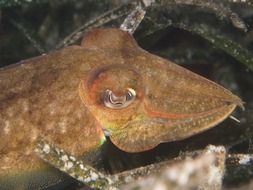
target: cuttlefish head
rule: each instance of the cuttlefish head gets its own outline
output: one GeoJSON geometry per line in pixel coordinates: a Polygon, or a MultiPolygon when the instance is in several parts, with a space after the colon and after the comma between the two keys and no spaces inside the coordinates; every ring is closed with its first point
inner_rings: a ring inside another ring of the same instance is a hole
{"type": "Polygon", "coordinates": [[[111,64],[102,64],[91,69],[82,79],[79,86],[79,93],[82,100],[85,105],[94,116],[114,144],[119,148],[127,152],[139,152],[151,149],[160,143],[165,142],[180,140],[201,132],[215,126],[229,116],[234,109],[238,106],[242,106],[242,100],[221,86],[187,70],[169,61],[151,54],[141,49],[134,40],[128,33],[115,29],[98,29],[88,34],[86,47],[100,49],[104,52],[108,52],[108,56],[114,56],[111,64]]]}

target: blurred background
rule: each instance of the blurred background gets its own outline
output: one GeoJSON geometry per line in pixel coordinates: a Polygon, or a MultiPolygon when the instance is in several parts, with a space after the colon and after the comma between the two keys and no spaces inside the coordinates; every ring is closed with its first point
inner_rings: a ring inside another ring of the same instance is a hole
{"type": "MultiPolygon", "coordinates": [[[[105,145],[101,168],[109,173],[113,173],[145,165],[178,156],[182,152],[201,149],[209,144],[224,145],[230,153],[240,153],[252,155],[253,151],[252,141],[253,135],[253,16],[253,6],[250,1],[239,2],[227,0],[200,1],[196,0],[187,1],[173,0],[167,1],[157,1],[151,6],[147,8],[146,16],[134,34],[135,38],[141,47],[150,52],[173,61],[178,64],[210,79],[224,86],[240,97],[245,103],[245,111],[238,109],[233,115],[240,120],[240,124],[229,118],[217,127],[182,141],[162,144],[153,150],[137,154],[129,154],[119,150],[109,142],[105,145]]],[[[0,0],[0,68],[20,61],[61,49],[72,44],[79,44],[84,33],[94,27],[119,27],[126,16],[134,7],[129,0],[56,0],[52,1],[46,0],[0,0]]],[[[251,164],[236,167],[232,164],[228,164],[224,180],[224,188],[237,188],[253,182],[253,165],[251,164]]]]}

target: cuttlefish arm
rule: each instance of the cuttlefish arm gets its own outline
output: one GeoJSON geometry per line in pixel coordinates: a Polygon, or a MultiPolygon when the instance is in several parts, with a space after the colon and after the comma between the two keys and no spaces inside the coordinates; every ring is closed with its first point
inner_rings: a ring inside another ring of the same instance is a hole
{"type": "Polygon", "coordinates": [[[110,137],[111,141],[119,148],[127,152],[141,152],[152,148],[163,142],[175,141],[183,139],[204,131],[217,125],[230,115],[233,110],[238,106],[243,107],[242,101],[228,90],[213,82],[181,67],[172,62],[151,54],[140,48],[130,35],[121,31],[113,29],[103,30],[101,29],[89,34],[94,39],[90,45],[97,48],[106,49],[113,52],[116,57],[124,61],[112,61],[110,65],[104,65],[91,70],[82,80],[79,87],[80,95],[83,101],[100,124],[110,137]],[[121,46],[112,39],[106,37],[112,35],[116,38],[128,39],[128,45],[121,44],[121,46]],[[109,39],[104,43],[103,39],[109,39]]]}

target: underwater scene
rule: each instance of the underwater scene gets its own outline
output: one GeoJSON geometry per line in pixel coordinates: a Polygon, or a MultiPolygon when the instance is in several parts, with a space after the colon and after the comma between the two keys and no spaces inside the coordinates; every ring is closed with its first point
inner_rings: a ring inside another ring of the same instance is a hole
{"type": "Polygon", "coordinates": [[[80,190],[93,189],[118,190],[197,189],[214,190],[253,189],[253,2],[248,0],[82,0],[0,0],[0,190],[80,190]]]}

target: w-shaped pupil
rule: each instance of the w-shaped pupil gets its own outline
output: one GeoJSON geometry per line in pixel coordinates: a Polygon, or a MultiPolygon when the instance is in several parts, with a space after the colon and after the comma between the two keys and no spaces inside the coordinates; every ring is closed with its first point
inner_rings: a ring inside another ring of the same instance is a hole
{"type": "Polygon", "coordinates": [[[124,108],[131,104],[134,100],[136,95],[136,93],[133,89],[129,88],[128,88],[125,94],[121,96],[117,96],[110,90],[106,90],[103,98],[104,104],[107,107],[113,109],[119,109],[124,108]]]}

